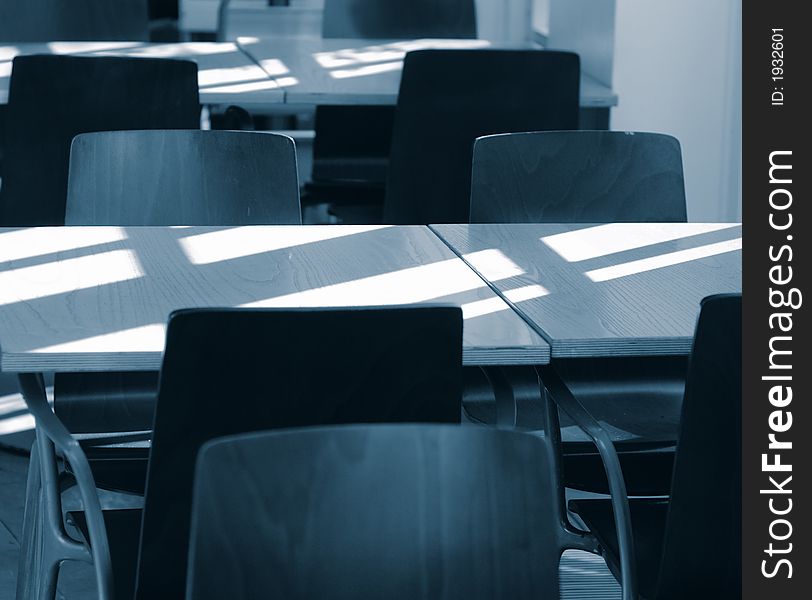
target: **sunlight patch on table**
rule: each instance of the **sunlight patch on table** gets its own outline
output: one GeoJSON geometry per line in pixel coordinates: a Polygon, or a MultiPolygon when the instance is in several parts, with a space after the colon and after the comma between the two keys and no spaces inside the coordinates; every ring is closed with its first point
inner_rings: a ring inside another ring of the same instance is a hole
{"type": "Polygon", "coordinates": [[[585,273],[588,278],[595,282],[602,282],[697,260],[720,254],[741,250],[742,246],[742,238],[735,239],[678,251],[589,271],[585,273]]]}
{"type": "Polygon", "coordinates": [[[343,79],[366,76],[395,71],[399,71],[403,65],[402,61],[391,62],[365,66],[351,69],[341,69],[330,71],[330,76],[336,79],[343,79]]]}
{"type": "Polygon", "coordinates": [[[0,263],[29,258],[122,241],[127,239],[126,229],[115,227],[85,227],[79,228],[71,227],[45,228],[29,228],[10,231],[0,233],[0,263]]]}
{"type": "Polygon", "coordinates": [[[59,294],[106,285],[142,277],[144,272],[134,252],[126,249],[113,251],[0,272],[0,305],[22,302],[59,294]]]}
{"type": "Polygon", "coordinates": [[[332,307],[362,305],[369,306],[417,303],[485,287],[485,282],[456,258],[434,263],[408,268],[349,281],[247,303],[242,307],[332,307]]]}
{"type": "Polygon", "coordinates": [[[610,224],[598,225],[542,237],[541,241],[568,262],[577,262],[666,242],[741,226],[735,223],[701,223],[681,224],[653,223],[643,227],[636,223],[612,223],[610,224]]]}
{"type": "Polygon", "coordinates": [[[469,264],[484,278],[491,281],[500,280],[522,275],[525,271],[498,249],[487,249],[462,255],[462,258],[469,264]]]}
{"type": "Polygon", "coordinates": [[[335,239],[386,228],[389,226],[377,225],[339,226],[325,225],[302,228],[298,226],[258,227],[239,227],[208,232],[186,237],[180,240],[181,247],[188,260],[193,264],[199,265],[214,263],[317,242],[335,239]]]}

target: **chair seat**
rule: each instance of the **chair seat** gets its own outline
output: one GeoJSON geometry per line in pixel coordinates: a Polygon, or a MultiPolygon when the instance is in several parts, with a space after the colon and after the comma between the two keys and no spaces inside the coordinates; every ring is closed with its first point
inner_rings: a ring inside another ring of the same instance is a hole
{"type": "MultiPolygon", "coordinates": [[[[82,441],[83,448],[88,459],[95,482],[98,488],[120,492],[143,495],[145,491],[146,474],[150,449],[150,441],[146,441],[124,444],[102,445],[85,445],[82,441]]],[[[66,472],[73,473],[69,463],[65,463],[66,472]]]]}
{"type": "Polygon", "coordinates": [[[158,382],[158,372],[108,372],[104,373],[60,373],[55,376],[54,387],[54,412],[71,433],[98,433],[152,430],[158,382]]]}
{"type": "MultiPolygon", "coordinates": [[[[137,560],[138,556],[142,509],[125,509],[123,510],[112,510],[103,512],[110,548],[114,580],[115,598],[130,599],[134,597],[137,560]]],[[[80,511],[68,513],[68,522],[73,524],[80,532],[85,540],[89,539],[87,524],[84,513],[80,511]]]]}
{"type": "MultiPolygon", "coordinates": [[[[633,539],[640,595],[645,598],[655,598],[663,545],[669,502],[661,498],[629,498],[633,535],[633,539]]],[[[619,581],[620,565],[614,517],[611,500],[607,499],[586,499],[570,500],[569,505],[570,510],[578,514],[603,547],[606,561],[615,576],[619,581]]]]}

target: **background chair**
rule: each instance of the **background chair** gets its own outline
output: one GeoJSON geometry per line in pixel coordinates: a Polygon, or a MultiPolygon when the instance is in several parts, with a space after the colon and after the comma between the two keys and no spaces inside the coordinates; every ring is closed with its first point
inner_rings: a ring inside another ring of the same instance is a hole
{"type": "MultiPolygon", "coordinates": [[[[107,511],[104,516],[109,530],[119,532],[121,540],[110,540],[117,588],[124,598],[135,577],[134,549],[139,547],[137,598],[182,597],[185,587],[185,563],[177,557],[187,555],[194,460],[200,446],[211,438],[264,429],[342,423],[381,422],[432,422],[459,423],[462,361],[462,315],[458,307],[389,307],[377,309],[188,310],[175,313],[170,319],[161,374],[142,520],[139,510],[107,511]]],[[[71,515],[82,528],[82,514],[71,515]]]]}
{"type": "Polygon", "coordinates": [[[518,131],[576,129],[578,125],[580,68],[578,55],[572,53],[530,50],[423,50],[408,53],[405,61],[396,111],[384,209],[384,222],[394,224],[418,224],[468,222],[469,216],[472,154],[475,139],[483,135],[518,131]]]}
{"type": "MultiPolygon", "coordinates": [[[[390,106],[317,106],[316,111],[312,183],[305,188],[309,203],[330,202],[333,206],[333,212],[345,222],[379,220],[383,201],[394,119],[394,108],[390,106]]],[[[477,38],[477,28],[474,0],[391,0],[384,2],[377,0],[325,0],[322,27],[322,38],[349,38],[361,40],[389,40],[423,38],[477,38]]]]}
{"type": "MultiPolygon", "coordinates": [[[[698,597],[741,597],[741,358],[742,346],[741,295],[716,295],[703,300],[691,356],[674,467],[670,500],[638,498],[630,500],[641,594],[646,598],[659,600],[698,597]]],[[[602,542],[609,566],[617,572],[617,548],[610,507],[605,501],[587,499],[570,502],[570,508],[576,511],[602,542]]]]}
{"type": "MultiPolygon", "coordinates": [[[[292,139],[276,134],[220,131],[148,130],[92,133],[76,136],[71,147],[66,218],[67,225],[157,226],[164,225],[204,225],[213,226],[301,224],[295,148],[292,139]]],[[[112,373],[60,373],[55,376],[55,412],[71,432],[81,434],[98,485],[111,489],[143,493],[149,444],[137,443],[122,448],[121,441],[151,437],[157,390],[158,373],[112,373]],[[123,434],[109,440],[110,432],[123,434]]]]}
{"type": "Polygon", "coordinates": [[[6,151],[3,168],[3,184],[0,190],[0,225],[12,226],[60,225],[64,223],[70,143],[75,135],[86,132],[131,129],[199,129],[199,112],[197,68],[194,62],[160,59],[106,57],[39,56],[19,56],[14,59],[7,114],[6,151]]]}
{"type": "Polygon", "coordinates": [[[587,546],[590,538],[567,525],[550,439],[497,430],[430,425],[381,425],[307,429],[236,436],[208,443],[199,454],[195,479],[187,598],[194,600],[271,597],[390,598],[559,598],[559,558],[565,548],[587,546]]]}
{"type": "Polygon", "coordinates": [[[71,147],[66,223],[70,225],[222,225],[301,224],[295,148],[292,138],[280,135],[248,132],[147,130],[95,133],[76,136],[71,147]]]}
{"type": "Polygon", "coordinates": [[[113,2],[106,0],[0,0],[0,41],[9,42],[87,41],[144,41],[149,40],[147,0],[117,0],[113,2]]]}
{"type": "Polygon", "coordinates": [[[390,0],[383,2],[379,0],[324,0],[322,35],[327,38],[394,39],[434,38],[476,38],[476,15],[474,2],[470,0],[390,0]]]}
{"type": "MultiPolygon", "coordinates": [[[[471,196],[471,222],[488,223],[558,222],[566,223],[659,222],[687,220],[680,146],[675,138],[663,134],[601,131],[551,131],[486,136],[478,139],[474,145],[471,196]]],[[[643,360],[615,359],[557,361],[559,372],[565,377],[571,390],[596,418],[615,427],[615,438],[631,494],[667,494],[670,488],[673,453],[683,395],[686,363],[683,357],[658,357],[643,360]]],[[[565,480],[570,487],[599,492],[607,491],[604,470],[590,443],[572,427],[565,429],[565,480]]],[[[466,403],[467,412],[486,415],[487,403],[476,407],[466,403]]],[[[571,425],[565,414],[561,417],[565,427],[571,425]]]]}
{"type": "Polygon", "coordinates": [[[474,145],[471,193],[471,223],[540,223],[679,222],[687,220],[681,151],[678,139],[663,134],[607,131],[557,131],[496,135],[479,138],[474,145]]]}

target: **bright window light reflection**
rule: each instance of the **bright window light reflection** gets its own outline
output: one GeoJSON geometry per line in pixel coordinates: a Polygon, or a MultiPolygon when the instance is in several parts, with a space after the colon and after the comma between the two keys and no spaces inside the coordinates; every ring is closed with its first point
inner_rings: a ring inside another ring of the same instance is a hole
{"type": "MultiPolygon", "coordinates": [[[[464,304],[461,306],[464,319],[470,319],[510,309],[508,305],[501,297],[493,297],[464,304]]],[[[549,294],[548,290],[539,285],[529,285],[519,288],[509,290],[503,294],[511,301],[515,303],[540,297],[549,294]]]]}
{"type": "Polygon", "coordinates": [[[8,435],[34,429],[35,425],[35,421],[33,416],[27,413],[8,417],[0,417],[0,435],[8,435]]]}
{"type": "Polygon", "coordinates": [[[36,353],[129,353],[162,352],[164,347],[166,329],[164,324],[156,323],[84,338],[32,350],[36,353]]]}
{"type": "Polygon", "coordinates": [[[285,227],[239,227],[209,232],[186,237],[180,240],[181,247],[188,260],[195,265],[208,264],[273,251],[305,244],[329,240],[385,228],[388,226],[343,226],[327,225],[303,228],[295,226],[285,227]]]}
{"type": "Polygon", "coordinates": [[[490,42],[486,40],[424,39],[409,40],[357,48],[347,48],[334,51],[313,53],[313,56],[317,63],[327,69],[381,62],[402,61],[407,52],[424,49],[459,49],[482,48],[490,46],[490,42]]]}
{"type": "Polygon", "coordinates": [[[143,47],[143,42],[125,42],[49,42],[47,45],[48,50],[53,54],[74,54],[104,52],[125,50],[143,47]]]}
{"type": "Polygon", "coordinates": [[[467,320],[510,309],[509,306],[499,297],[493,297],[463,304],[461,306],[463,314],[463,318],[467,320]]]}
{"type": "Polygon", "coordinates": [[[243,304],[244,307],[288,307],[353,306],[361,302],[365,305],[384,305],[417,303],[485,287],[484,281],[460,261],[455,258],[439,262],[357,279],[349,281],[243,304]]]}
{"type": "Polygon", "coordinates": [[[467,262],[486,279],[491,281],[500,280],[521,275],[525,272],[521,268],[498,249],[488,249],[462,255],[463,259],[467,262]]]}
{"type": "Polygon", "coordinates": [[[0,418],[1,416],[28,409],[20,393],[17,393],[3,396],[0,396],[0,418]]]}
{"type": "Polygon", "coordinates": [[[19,47],[12,45],[5,45],[0,47],[0,61],[12,61],[20,52],[19,47]]]}
{"type": "Polygon", "coordinates": [[[659,255],[586,272],[586,276],[597,283],[683,263],[725,253],[736,251],[742,249],[742,238],[735,239],[674,252],[659,255]]]}
{"type": "Polygon", "coordinates": [[[614,223],[594,226],[542,237],[540,240],[568,262],[577,262],[665,242],[741,226],[735,223],[709,223],[649,224],[645,229],[634,223],[614,223]]]}
{"type": "Polygon", "coordinates": [[[134,279],[143,276],[143,271],[134,253],[128,249],[113,251],[0,272],[0,305],[22,302],[48,296],[134,279]]]}
{"type": "MultiPolygon", "coordinates": [[[[126,56],[160,58],[188,58],[193,60],[197,56],[221,55],[230,54],[241,54],[236,44],[227,42],[188,42],[184,43],[160,44],[141,44],[128,48],[123,48],[114,54],[126,56]]],[[[98,50],[96,54],[102,54],[98,50]]]]}
{"type": "Polygon", "coordinates": [[[349,69],[341,69],[330,71],[330,76],[336,79],[344,79],[348,78],[366,76],[401,70],[403,65],[402,61],[397,61],[360,67],[349,69]]]}
{"type": "Polygon", "coordinates": [[[269,59],[264,59],[259,61],[259,64],[265,73],[271,76],[277,76],[286,75],[290,73],[289,69],[282,60],[273,58],[269,59]]]}
{"type": "Polygon", "coordinates": [[[59,234],[55,236],[53,228],[35,228],[14,230],[0,233],[0,263],[78,249],[121,241],[127,239],[125,229],[113,227],[97,228],[93,227],[83,228],[64,227],[59,229],[59,234]]]}
{"type": "Polygon", "coordinates": [[[201,87],[233,83],[241,83],[259,79],[266,80],[266,74],[255,65],[199,70],[198,75],[198,82],[201,87]]]}

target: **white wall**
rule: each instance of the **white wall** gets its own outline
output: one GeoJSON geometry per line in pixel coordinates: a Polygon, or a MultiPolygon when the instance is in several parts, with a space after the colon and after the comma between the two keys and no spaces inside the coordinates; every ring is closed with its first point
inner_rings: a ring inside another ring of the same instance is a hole
{"type": "Polygon", "coordinates": [[[531,0],[476,0],[478,37],[495,41],[522,41],[531,39],[531,18],[532,7],[531,0]]]}
{"type": "Polygon", "coordinates": [[[607,86],[612,87],[614,43],[615,0],[545,0],[542,4],[548,4],[548,26],[546,47],[551,49],[572,50],[580,55],[581,70],[607,86]]]}
{"type": "Polygon", "coordinates": [[[612,129],[657,131],[675,135],[682,143],[689,221],[713,221],[740,220],[741,214],[741,0],[616,0],[615,45],[613,87],[619,97],[619,106],[612,110],[612,129]]]}

